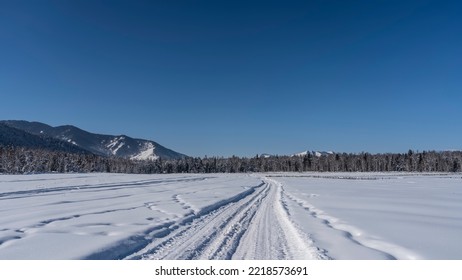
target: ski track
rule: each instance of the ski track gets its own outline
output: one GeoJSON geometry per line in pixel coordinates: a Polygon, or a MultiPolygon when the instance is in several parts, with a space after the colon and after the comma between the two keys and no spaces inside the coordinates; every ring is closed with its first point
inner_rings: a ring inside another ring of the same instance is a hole
{"type": "MultiPolygon", "coordinates": [[[[313,246],[313,242],[294,225],[284,207],[282,197],[283,189],[272,181],[264,179],[261,185],[250,188],[234,197],[204,208],[197,212],[193,212],[179,221],[166,224],[151,229],[140,235],[131,237],[115,246],[97,254],[87,257],[87,259],[114,257],[126,259],[275,259],[329,259],[323,251],[313,246]]],[[[175,196],[176,200],[183,203],[179,197],[175,196]]]]}
{"type": "MultiPolygon", "coordinates": [[[[135,187],[144,188],[148,185],[159,184],[166,184],[184,182],[190,182],[207,180],[210,177],[200,177],[198,178],[185,178],[173,179],[151,180],[147,180],[128,182],[119,183],[101,184],[86,184],[71,186],[49,188],[28,190],[22,191],[8,192],[0,193],[0,200],[11,199],[16,199],[25,197],[32,196],[36,197],[42,195],[49,195],[55,193],[60,193],[68,191],[82,191],[89,190],[93,192],[124,189],[128,187],[134,188],[135,187]]],[[[20,182],[19,180],[15,182],[20,182]]]]}

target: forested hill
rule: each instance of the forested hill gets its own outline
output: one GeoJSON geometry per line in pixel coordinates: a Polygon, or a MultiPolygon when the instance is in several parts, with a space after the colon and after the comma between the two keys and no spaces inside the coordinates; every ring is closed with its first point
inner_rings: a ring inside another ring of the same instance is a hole
{"type": "Polygon", "coordinates": [[[433,151],[423,152],[412,152],[397,154],[374,154],[364,153],[358,154],[336,153],[319,156],[308,154],[301,156],[257,156],[250,158],[235,157],[225,158],[220,157],[198,158],[189,157],[172,160],[133,160],[121,158],[105,157],[92,154],[75,153],[63,151],[53,151],[41,149],[0,145],[0,173],[5,174],[64,172],[102,172],[147,174],[156,173],[223,173],[266,172],[304,172],[308,171],[327,172],[387,172],[391,171],[410,172],[461,172],[462,151],[453,151],[437,152],[433,151]]]}
{"type": "MultiPolygon", "coordinates": [[[[73,146],[77,149],[84,150],[88,153],[92,153],[96,155],[114,157],[118,157],[138,160],[163,158],[164,159],[178,159],[186,156],[167,148],[153,141],[149,140],[133,138],[126,135],[108,135],[92,133],[71,125],[64,125],[55,127],[39,122],[34,122],[14,120],[0,121],[1,126],[22,131],[30,135],[36,136],[36,139],[41,138],[54,139],[55,144],[62,142],[68,144],[64,146],[73,146]]],[[[23,146],[22,136],[17,139],[10,137],[9,142],[14,146],[23,146]]],[[[28,144],[24,147],[30,147],[28,144]]]]}
{"type": "Polygon", "coordinates": [[[22,147],[30,149],[41,149],[45,150],[66,152],[73,153],[83,153],[87,154],[91,153],[87,151],[64,141],[43,135],[35,135],[27,132],[4,124],[0,122],[0,146],[9,146],[22,147]]]}

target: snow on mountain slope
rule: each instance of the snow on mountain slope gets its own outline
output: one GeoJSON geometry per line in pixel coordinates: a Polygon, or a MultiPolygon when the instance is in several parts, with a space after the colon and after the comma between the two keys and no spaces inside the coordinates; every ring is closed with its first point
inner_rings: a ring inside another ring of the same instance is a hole
{"type": "Polygon", "coordinates": [[[305,151],[291,155],[294,156],[298,156],[302,157],[310,153],[309,151],[305,151]]]}
{"type": "Polygon", "coordinates": [[[155,160],[159,158],[160,157],[155,154],[155,147],[152,143],[149,142],[145,143],[144,144],[144,151],[143,149],[140,153],[130,157],[130,159],[135,160],[155,160]]]}
{"type": "Polygon", "coordinates": [[[317,157],[325,156],[326,155],[330,155],[335,154],[331,151],[309,151],[307,150],[302,152],[291,155],[294,156],[298,156],[302,157],[307,155],[309,154],[313,155],[317,157]]]}
{"type": "Polygon", "coordinates": [[[121,136],[120,137],[116,137],[112,140],[111,140],[109,144],[106,145],[107,149],[108,148],[112,155],[117,155],[117,151],[125,145],[125,142],[123,142],[125,139],[125,137],[121,136]]]}
{"type": "Polygon", "coordinates": [[[186,156],[169,149],[153,141],[141,139],[135,139],[125,135],[121,135],[117,136],[109,135],[96,134],[85,131],[77,127],[69,125],[54,127],[38,122],[16,121],[2,121],[0,122],[17,129],[25,131],[28,133],[54,138],[66,142],[95,154],[106,156],[114,156],[140,160],[154,160],[159,158],[170,159],[178,159],[186,156]]]}

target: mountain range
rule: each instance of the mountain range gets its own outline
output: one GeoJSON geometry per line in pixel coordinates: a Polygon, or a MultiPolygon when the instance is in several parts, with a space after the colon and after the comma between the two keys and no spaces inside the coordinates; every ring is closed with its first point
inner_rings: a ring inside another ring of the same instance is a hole
{"type": "Polygon", "coordinates": [[[126,158],[137,160],[174,159],[184,158],[186,155],[176,152],[150,140],[140,139],[133,138],[125,135],[108,135],[92,133],[71,125],[66,125],[53,127],[44,123],[12,120],[0,121],[0,145],[5,145],[22,146],[30,148],[42,148],[73,152],[88,153],[104,156],[110,156],[126,158]]]}
{"type": "Polygon", "coordinates": [[[335,153],[331,151],[309,151],[307,150],[302,152],[291,155],[294,156],[300,156],[302,157],[306,155],[310,154],[316,157],[331,155],[335,153]]]}

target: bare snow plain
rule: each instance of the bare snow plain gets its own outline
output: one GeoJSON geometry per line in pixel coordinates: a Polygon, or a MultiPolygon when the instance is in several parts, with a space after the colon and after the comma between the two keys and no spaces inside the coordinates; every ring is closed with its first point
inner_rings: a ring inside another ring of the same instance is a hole
{"type": "Polygon", "coordinates": [[[462,174],[360,173],[275,173],[271,174],[184,174],[162,175],[80,174],[0,175],[0,259],[47,259],[51,260],[74,259],[339,259],[462,259],[462,174]]]}

